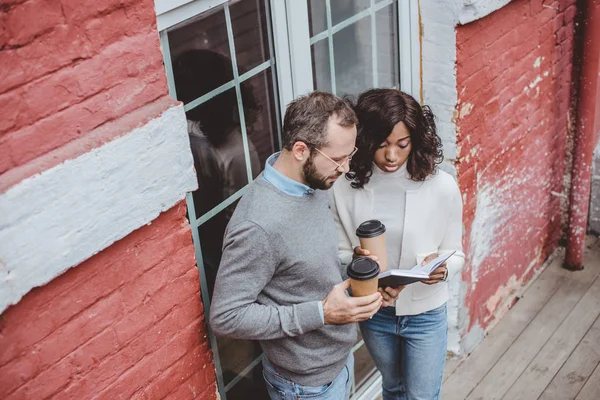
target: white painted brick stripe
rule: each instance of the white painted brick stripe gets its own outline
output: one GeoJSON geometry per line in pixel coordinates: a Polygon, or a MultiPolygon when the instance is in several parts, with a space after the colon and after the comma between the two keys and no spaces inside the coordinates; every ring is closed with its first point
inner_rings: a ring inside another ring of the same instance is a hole
{"type": "Polygon", "coordinates": [[[177,106],[169,109],[157,118],[123,136],[72,160],[68,160],[42,173],[26,179],[0,195],[0,312],[18,301],[33,288],[47,283],[71,267],[84,261],[140,227],[151,222],[162,212],[169,209],[184,198],[187,191],[195,190],[197,184],[194,173],[183,107],[177,106]]]}

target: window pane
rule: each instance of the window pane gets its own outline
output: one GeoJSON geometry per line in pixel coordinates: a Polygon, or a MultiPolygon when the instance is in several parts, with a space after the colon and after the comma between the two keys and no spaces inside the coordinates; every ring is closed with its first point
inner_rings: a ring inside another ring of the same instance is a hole
{"type": "Polygon", "coordinates": [[[221,367],[222,369],[224,386],[226,386],[249,365],[262,354],[262,352],[258,342],[243,340],[238,340],[225,337],[217,337],[221,367]]]}
{"type": "Polygon", "coordinates": [[[324,0],[308,0],[309,16],[309,21],[310,35],[311,37],[324,31],[327,29],[326,8],[326,4],[324,0]]]}
{"type": "MultiPolygon", "coordinates": [[[[193,101],[219,87],[233,80],[233,72],[231,60],[226,56],[212,50],[200,49],[194,49],[192,50],[187,50],[172,60],[173,69],[177,98],[185,104],[191,103],[193,101]]],[[[223,102],[226,97],[229,105],[236,106],[236,101],[235,92],[231,91],[221,98],[223,102]]]]}
{"type": "Polygon", "coordinates": [[[247,90],[252,93],[254,100],[254,105],[244,103],[245,114],[248,136],[251,148],[254,148],[259,160],[258,165],[252,165],[252,173],[255,178],[264,167],[266,160],[270,155],[279,150],[280,146],[278,136],[278,119],[277,115],[278,103],[275,92],[274,94],[272,67],[269,68],[244,82],[241,86],[247,86],[247,90]]]}
{"type": "Polygon", "coordinates": [[[171,58],[173,60],[177,59],[180,55],[189,50],[208,50],[229,57],[230,56],[229,45],[225,22],[225,17],[223,6],[189,19],[169,29],[168,35],[171,58]]]}
{"type": "Polygon", "coordinates": [[[264,1],[239,1],[230,5],[230,10],[238,69],[240,75],[270,59],[265,5],[264,1]]]}
{"type": "Polygon", "coordinates": [[[377,62],[378,87],[393,87],[399,85],[398,66],[398,46],[397,23],[398,19],[397,12],[397,4],[393,4],[380,10],[376,14],[377,52],[378,57],[377,62]]]}
{"type": "MultiPolygon", "coordinates": [[[[232,195],[248,183],[247,171],[235,89],[230,89],[186,112],[186,116],[188,120],[188,130],[199,186],[198,192],[211,199],[210,205],[214,206],[232,195]]],[[[253,170],[257,174],[260,169],[258,155],[253,145],[249,141],[250,159],[253,170]]],[[[246,102],[250,104],[251,91],[246,91],[242,88],[246,102]]],[[[211,208],[202,206],[197,216],[201,216],[211,208]]],[[[192,85],[178,87],[187,91],[192,85]]],[[[209,80],[213,78],[209,75],[204,75],[204,79],[209,80]]]]}
{"type": "Polygon", "coordinates": [[[313,80],[315,89],[331,92],[331,74],[330,69],[329,46],[328,40],[324,39],[311,46],[313,73],[313,80]]]}
{"type": "Polygon", "coordinates": [[[226,394],[228,400],[245,400],[249,399],[256,400],[270,400],[266,387],[262,372],[262,360],[247,374],[243,376],[241,380],[236,383],[226,394]]]}
{"type": "Polygon", "coordinates": [[[333,26],[345,20],[366,9],[370,7],[370,0],[330,0],[331,2],[332,24],[333,26]]]}
{"type": "Polygon", "coordinates": [[[371,19],[367,17],[362,19],[338,32],[333,37],[336,80],[336,95],[341,96],[347,94],[356,94],[372,87],[373,85],[371,29],[371,19]]]}
{"type": "MultiPolygon", "coordinates": [[[[227,225],[239,200],[237,200],[213,217],[204,223],[198,228],[202,255],[202,262],[206,277],[210,299],[212,297],[215,281],[222,254],[222,248],[224,232],[227,225]]],[[[197,213],[198,215],[198,204],[202,204],[202,198],[211,194],[209,193],[203,194],[196,190],[193,195],[197,213]]]]}

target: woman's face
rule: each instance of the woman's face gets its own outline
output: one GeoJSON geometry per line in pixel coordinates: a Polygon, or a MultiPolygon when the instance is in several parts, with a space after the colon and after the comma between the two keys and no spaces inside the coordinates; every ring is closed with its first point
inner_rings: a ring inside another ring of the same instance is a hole
{"type": "Polygon", "coordinates": [[[393,172],[398,170],[406,161],[412,148],[410,134],[407,128],[403,122],[399,122],[394,127],[391,133],[375,152],[374,161],[378,168],[385,172],[393,172]]]}

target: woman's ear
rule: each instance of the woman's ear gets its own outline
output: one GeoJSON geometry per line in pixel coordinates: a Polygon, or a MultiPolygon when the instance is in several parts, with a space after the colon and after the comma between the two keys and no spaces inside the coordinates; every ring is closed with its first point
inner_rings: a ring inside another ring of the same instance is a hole
{"type": "Polygon", "coordinates": [[[310,149],[306,144],[306,143],[300,141],[296,141],[298,142],[295,142],[292,148],[292,153],[294,158],[298,161],[303,161],[309,157],[310,153],[310,149]]]}

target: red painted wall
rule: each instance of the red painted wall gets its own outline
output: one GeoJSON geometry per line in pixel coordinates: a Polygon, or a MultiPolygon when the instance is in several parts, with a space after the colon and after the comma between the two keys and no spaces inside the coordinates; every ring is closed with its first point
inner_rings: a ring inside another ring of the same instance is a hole
{"type": "Polygon", "coordinates": [[[459,154],[457,166],[460,185],[464,200],[465,246],[468,259],[463,275],[467,290],[465,302],[469,310],[468,331],[476,326],[485,330],[505,312],[518,289],[531,278],[557,246],[561,233],[561,200],[564,194],[565,160],[569,122],[575,7],[575,1],[516,0],[482,19],[457,28],[457,84],[459,103],[457,110],[458,142],[459,154]]]}
{"type": "Polygon", "coordinates": [[[198,271],[196,267],[188,224],[185,218],[185,203],[180,204],[164,213],[151,224],[136,231],[79,266],[68,271],[45,286],[32,290],[20,302],[3,313],[0,325],[0,399],[83,399],[95,396],[107,399],[124,399],[193,398],[216,398],[215,372],[206,332],[203,308],[200,300],[198,271]]]}
{"type": "Polygon", "coordinates": [[[4,190],[23,179],[91,149],[144,123],[172,105],[168,92],[157,30],[153,0],[113,0],[106,2],[71,0],[56,1],[48,0],[10,0],[2,2],[0,41],[0,106],[4,114],[0,125],[0,175],[0,190],[4,190]],[[126,116],[133,112],[139,114],[132,120],[126,116]]]}
{"type": "MultiPolygon", "coordinates": [[[[183,201],[155,220],[44,286],[31,291],[17,304],[0,314],[0,399],[82,399],[94,396],[107,399],[204,398],[216,398],[216,380],[199,291],[199,280],[189,226],[185,217],[185,206],[183,201]]],[[[153,0],[115,0],[100,2],[93,0],[7,0],[0,3],[0,108],[4,112],[0,124],[0,192],[33,175],[91,150],[146,123],[174,104],[169,97],[157,32],[153,0]]]]}

